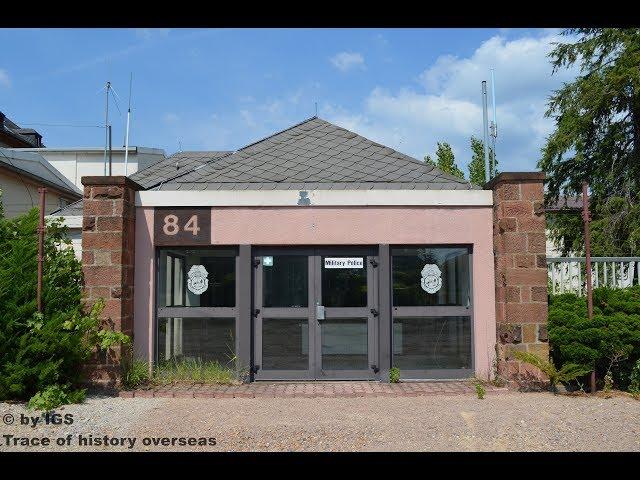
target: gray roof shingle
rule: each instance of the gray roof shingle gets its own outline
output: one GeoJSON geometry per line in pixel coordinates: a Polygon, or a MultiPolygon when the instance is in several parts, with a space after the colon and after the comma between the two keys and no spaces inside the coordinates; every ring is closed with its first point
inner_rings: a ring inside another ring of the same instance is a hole
{"type": "Polygon", "coordinates": [[[466,181],[445,173],[434,167],[319,118],[313,117],[301,123],[245,147],[214,162],[207,162],[183,175],[164,182],[155,188],[159,190],[200,190],[204,188],[213,190],[258,189],[297,189],[300,184],[312,184],[319,189],[429,189],[466,190],[479,188],[466,181]]]}

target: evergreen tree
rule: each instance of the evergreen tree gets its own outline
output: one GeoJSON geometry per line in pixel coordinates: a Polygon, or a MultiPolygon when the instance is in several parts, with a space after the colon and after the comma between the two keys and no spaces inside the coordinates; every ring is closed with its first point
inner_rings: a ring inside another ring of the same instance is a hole
{"type": "MultiPolygon", "coordinates": [[[[472,159],[468,166],[469,170],[469,179],[471,183],[482,186],[486,183],[485,176],[484,142],[473,135],[470,140],[472,153],[472,159]]],[[[492,170],[490,177],[493,178],[497,173],[497,159],[493,150],[490,146],[489,151],[489,158],[493,163],[489,165],[492,170]]]]}
{"type": "Polygon", "coordinates": [[[455,163],[455,157],[451,147],[447,142],[438,142],[437,145],[436,155],[437,161],[435,161],[428,155],[424,157],[424,161],[426,164],[435,166],[444,172],[455,176],[464,180],[464,174],[455,163]]]}

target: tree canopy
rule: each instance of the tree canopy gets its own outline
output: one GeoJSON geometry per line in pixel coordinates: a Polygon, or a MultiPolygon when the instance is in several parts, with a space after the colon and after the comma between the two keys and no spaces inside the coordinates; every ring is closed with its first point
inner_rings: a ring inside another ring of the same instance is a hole
{"type": "MultiPolygon", "coordinates": [[[[594,248],[602,248],[604,254],[637,254],[640,248],[640,227],[633,217],[639,201],[640,185],[640,29],[592,28],[567,29],[562,33],[569,41],[556,44],[550,55],[554,73],[563,68],[579,67],[579,74],[573,82],[566,83],[551,95],[546,116],[555,119],[555,130],[548,138],[538,165],[547,175],[547,201],[557,200],[560,195],[580,194],[583,180],[589,183],[594,225],[594,248]]],[[[569,241],[575,252],[582,248],[583,240],[576,226],[579,219],[559,218],[551,222],[553,237],[560,238],[573,232],[574,236],[569,241]]]]}
{"type": "MultiPolygon", "coordinates": [[[[470,182],[476,185],[482,185],[486,184],[485,173],[484,146],[484,142],[473,136],[470,138],[470,142],[472,153],[472,159],[468,166],[469,172],[469,178],[470,182]]],[[[490,162],[490,169],[492,169],[491,178],[495,176],[497,172],[497,159],[493,150],[493,148],[489,147],[489,156],[492,166],[490,162]]]]}
{"type": "Polygon", "coordinates": [[[435,162],[428,154],[424,159],[425,163],[435,166],[444,172],[455,176],[464,180],[464,174],[456,164],[455,161],[455,156],[450,145],[446,142],[438,142],[437,145],[436,156],[437,160],[435,162]]]}

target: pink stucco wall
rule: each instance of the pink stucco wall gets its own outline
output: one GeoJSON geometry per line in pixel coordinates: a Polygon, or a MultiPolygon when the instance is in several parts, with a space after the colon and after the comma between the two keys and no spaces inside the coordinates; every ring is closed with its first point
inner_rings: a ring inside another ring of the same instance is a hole
{"type": "MultiPolygon", "coordinates": [[[[287,207],[233,208],[212,208],[212,245],[322,245],[433,244],[473,244],[474,357],[477,377],[487,378],[491,375],[496,335],[492,219],[492,207],[287,207]]],[[[149,322],[152,317],[153,299],[153,216],[152,209],[139,207],[136,228],[135,340],[137,352],[149,354],[149,322]]]]}

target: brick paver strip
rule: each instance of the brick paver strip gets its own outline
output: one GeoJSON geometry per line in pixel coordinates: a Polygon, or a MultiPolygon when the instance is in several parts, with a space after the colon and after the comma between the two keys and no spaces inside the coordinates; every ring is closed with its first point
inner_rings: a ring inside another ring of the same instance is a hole
{"type": "MultiPolygon", "coordinates": [[[[475,385],[467,381],[440,381],[436,382],[411,382],[392,384],[373,382],[303,382],[291,383],[287,382],[266,384],[260,383],[227,386],[198,384],[194,385],[171,385],[148,389],[140,389],[132,391],[121,391],[118,395],[124,398],[140,397],[175,398],[346,398],[369,397],[409,397],[443,395],[475,395],[475,385]]],[[[486,393],[491,394],[509,391],[506,387],[496,387],[492,385],[485,385],[486,393]]]]}

